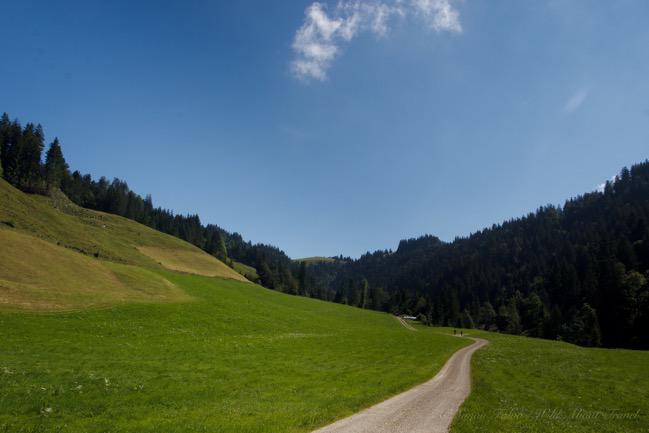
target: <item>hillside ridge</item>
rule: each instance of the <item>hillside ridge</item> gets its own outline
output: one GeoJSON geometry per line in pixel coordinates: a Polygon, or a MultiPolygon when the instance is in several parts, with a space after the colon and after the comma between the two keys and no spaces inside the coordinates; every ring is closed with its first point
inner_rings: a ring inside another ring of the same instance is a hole
{"type": "Polygon", "coordinates": [[[168,269],[188,273],[248,282],[243,276],[219,260],[187,242],[159,232],[126,218],[82,208],[69,201],[61,191],[48,196],[32,195],[22,192],[0,179],[0,244],[0,306],[28,309],[62,310],[130,301],[177,301],[190,299],[183,292],[155,273],[155,269],[168,269]]]}

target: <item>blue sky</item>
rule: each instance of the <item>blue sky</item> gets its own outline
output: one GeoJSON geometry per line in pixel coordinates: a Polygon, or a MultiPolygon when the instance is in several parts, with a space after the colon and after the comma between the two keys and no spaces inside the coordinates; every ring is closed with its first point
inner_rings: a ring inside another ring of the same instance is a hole
{"type": "Polygon", "coordinates": [[[58,135],[70,166],[96,176],[121,177],[140,194],[152,193],[155,203],[180,213],[197,212],[204,222],[216,223],[253,241],[275,244],[294,257],[343,254],[357,256],[371,249],[395,248],[400,239],[430,233],[447,240],[595,188],[623,166],[649,158],[649,1],[604,1],[385,0],[314,4],[310,1],[172,1],[140,2],[83,0],[62,2],[26,1],[3,3],[0,109],[24,121],[42,122],[49,140],[58,135]]]}

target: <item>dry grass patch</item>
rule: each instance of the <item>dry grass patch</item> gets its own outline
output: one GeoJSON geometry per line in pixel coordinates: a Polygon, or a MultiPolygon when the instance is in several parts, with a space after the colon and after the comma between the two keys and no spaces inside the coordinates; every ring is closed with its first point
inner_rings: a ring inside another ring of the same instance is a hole
{"type": "Polygon", "coordinates": [[[185,241],[160,232],[131,220],[119,216],[81,208],[70,201],[60,192],[48,197],[22,193],[0,178],[0,224],[92,257],[96,257],[113,262],[148,267],[157,267],[160,260],[155,260],[139,251],[136,246],[149,245],[170,250],[184,250],[192,260],[201,260],[195,257],[201,254],[207,257],[200,261],[210,260],[211,256],[185,241]]]}
{"type": "Polygon", "coordinates": [[[133,266],[117,264],[95,259],[26,234],[0,227],[0,307],[18,309],[56,311],[112,305],[127,302],[150,301],[180,301],[192,299],[189,295],[161,276],[151,271],[133,266]]]}
{"type": "Polygon", "coordinates": [[[205,276],[232,279],[240,281],[248,281],[246,278],[219,260],[197,249],[195,251],[186,249],[181,250],[157,247],[153,246],[140,246],[136,248],[142,253],[161,264],[165,268],[176,271],[205,276]]]}

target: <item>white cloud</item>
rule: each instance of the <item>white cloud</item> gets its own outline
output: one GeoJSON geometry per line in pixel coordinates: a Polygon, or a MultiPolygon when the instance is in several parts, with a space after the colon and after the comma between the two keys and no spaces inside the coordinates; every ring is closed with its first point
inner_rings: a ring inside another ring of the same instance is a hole
{"type": "Polygon", "coordinates": [[[305,11],[305,21],[296,33],[293,43],[295,58],[292,63],[292,70],[296,77],[305,80],[326,80],[328,70],[341,50],[341,45],[350,41],[360,32],[368,31],[380,37],[386,36],[390,29],[390,23],[394,17],[416,16],[424,21],[429,27],[438,32],[445,31],[460,33],[462,31],[457,10],[451,4],[452,0],[343,0],[330,12],[325,4],[317,2],[312,3],[305,11]]]}
{"type": "MultiPolygon", "coordinates": [[[[318,79],[324,79],[326,76],[326,71],[334,58],[338,50],[334,37],[340,31],[343,21],[329,18],[323,6],[318,3],[313,3],[306,11],[306,17],[304,25],[298,30],[293,43],[293,48],[298,55],[298,57],[293,63],[294,72],[299,76],[309,76],[318,79]]],[[[346,30],[349,32],[349,25],[346,30]]]]}
{"type": "Polygon", "coordinates": [[[459,19],[459,14],[455,8],[451,5],[450,0],[413,0],[413,6],[416,13],[422,16],[435,31],[442,31],[461,32],[462,28],[459,19]]]}
{"type": "Polygon", "coordinates": [[[580,90],[573,95],[565,104],[563,108],[563,112],[567,114],[571,114],[577,111],[583,104],[586,100],[588,96],[589,92],[585,90],[580,90]]]}

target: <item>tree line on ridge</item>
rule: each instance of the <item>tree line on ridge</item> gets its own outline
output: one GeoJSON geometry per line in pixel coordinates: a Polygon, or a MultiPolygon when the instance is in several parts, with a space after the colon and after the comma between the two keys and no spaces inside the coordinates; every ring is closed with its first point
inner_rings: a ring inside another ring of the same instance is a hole
{"type": "Polygon", "coordinates": [[[545,206],[521,218],[513,219],[447,243],[431,235],[401,241],[396,250],[379,250],[354,259],[342,257],[320,262],[293,261],[276,246],[246,242],[240,234],[229,232],[214,224],[203,225],[198,215],[176,215],[170,210],[154,206],[150,195],[143,197],[131,190],[126,182],[120,179],[94,178],[68,168],[59,140],[55,138],[46,149],[43,128],[30,122],[23,126],[5,113],[0,120],[0,176],[24,192],[45,195],[58,188],[72,201],[80,206],[123,216],[187,241],[231,265],[236,261],[255,267],[259,277],[256,282],[275,290],[364,308],[417,316],[425,324],[484,329],[551,339],[560,339],[586,346],[649,348],[649,174],[649,161],[625,169],[601,191],[593,192],[568,200],[563,206],[545,206]]]}

